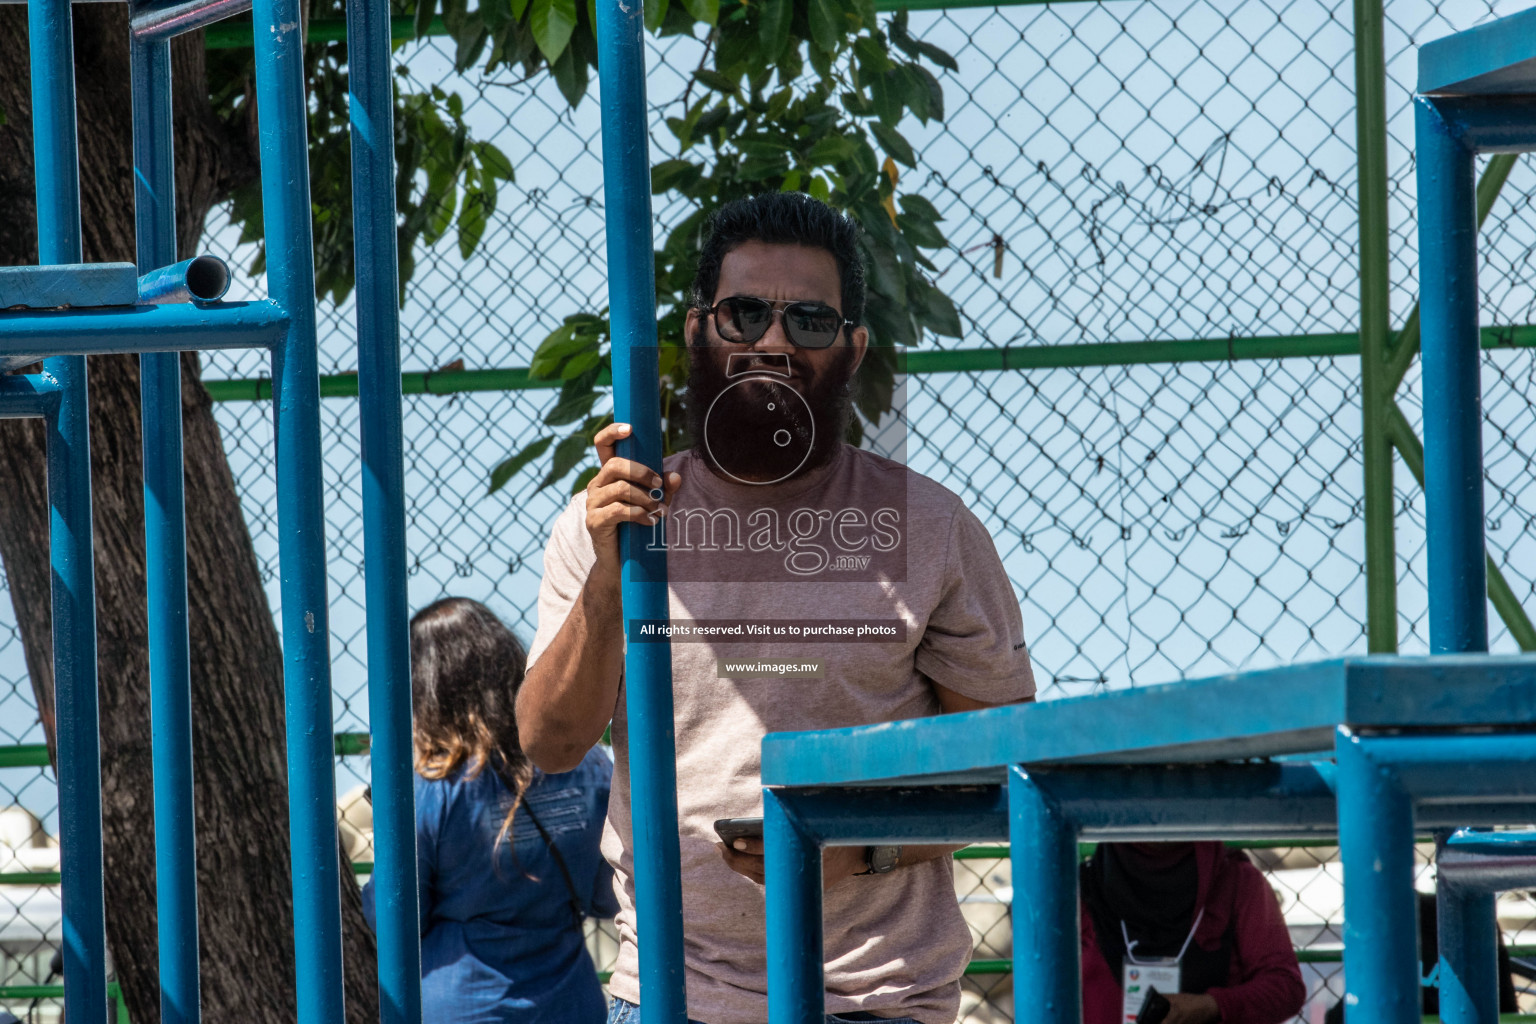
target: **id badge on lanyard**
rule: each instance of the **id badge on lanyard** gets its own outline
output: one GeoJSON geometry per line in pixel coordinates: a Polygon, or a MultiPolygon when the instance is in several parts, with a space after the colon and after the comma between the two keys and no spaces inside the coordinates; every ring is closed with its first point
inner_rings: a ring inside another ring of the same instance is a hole
{"type": "Polygon", "coordinates": [[[1126,953],[1122,970],[1122,1021],[1126,1024],[1135,1024],[1149,990],[1154,988],[1163,995],[1181,992],[1181,961],[1203,916],[1202,907],[1177,957],[1137,958],[1132,950],[1137,943],[1130,940],[1124,922],[1121,923],[1122,935],[1126,945],[1126,953]]]}

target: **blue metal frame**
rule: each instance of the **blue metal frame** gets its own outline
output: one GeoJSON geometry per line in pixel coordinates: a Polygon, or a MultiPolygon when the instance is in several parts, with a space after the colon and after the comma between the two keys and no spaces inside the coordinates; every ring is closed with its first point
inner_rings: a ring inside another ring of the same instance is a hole
{"type": "MultiPolygon", "coordinates": [[[[615,419],[632,425],[631,435],[618,445],[618,453],[661,472],[662,454],[648,127],[645,97],[643,5],[616,0],[596,0],[600,84],[615,419]]],[[[680,1024],[687,1019],[684,985],[682,914],[670,643],[630,644],[626,656],[625,675],[635,891],[641,990],[647,1021],[680,1024]]],[[[648,546],[650,531],[635,524],[620,524],[623,618],[659,621],[670,617],[665,550],[648,546]]]]}
{"type": "Polygon", "coordinates": [[[374,884],[378,946],[380,1017],[382,1024],[418,1024],[422,1020],[419,910],[414,807],[411,676],[406,585],[406,541],[393,134],[394,127],[389,8],[387,0],[347,0],[350,70],[349,104],[352,156],[362,480],[374,835],[374,884]]]}
{"type": "MultiPolygon", "coordinates": [[[[181,404],[180,357],[175,351],[140,355],[145,507],[147,605],[156,851],[157,921],[162,1020],[168,1024],[196,1024],[200,1019],[192,729],[181,404]]],[[[141,279],[177,262],[170,58],[169,42],[129,41],[135,122],[134,145],[137,260],[141,279]]]]}
{"type": "MultiPolygon", "coordinates": [[[[141,352],[158,915],[162,1020],[194,1024],[200,1017],[179,350],[266,347],[273,356],[283,633],[298,1019],[303,1024],[342,1024],[344,1008],[321,477],[319,406],[302,46],[297,0],[258,0],[253,15],[270,300],[218,303],[227,280],[222,267],[177,262],[168,38],[251,6],[244,0],[148,4],[134,11],[131,45],[138,267],[83,266],[69,1],[29,0],[40,260],[62,272],[11,272],[16,288],[74,308],[0,313],[0,370],[45,360],[42,374],[0,377],[0,416],[45,418],[53,580],[54,673],[60,798],[66,1012],[71,1021],[105,1024],[107,1015],[90,481],[85,354],[141,352]],[[195,280],[199,271],[213,271],[211,286],[195,280]]],[[[380,902],[380,988],[384,1022],[414,1024],[421,1020],[404,547],[403,488],[388,10],[379,0],[354,0],[353,118],[370,666],[380,902]]]]}
{"type": "MultiPolygon", "coordinates": [[[[106,1024],[107,1008],[94,584],[86,359],[79,355],[53,355],[44,362],[43,377],[57,387],[58,399],[46,419],[47,473],[50,514],[55,717],[59,795],[65,1002],[72,1022],[106,1024]]],[[[72,49],[72,19],[69,0],[30,0],[29,25],[39,260],[41,264],[76,264],[82,261],[82,248],[72,49]]]]}

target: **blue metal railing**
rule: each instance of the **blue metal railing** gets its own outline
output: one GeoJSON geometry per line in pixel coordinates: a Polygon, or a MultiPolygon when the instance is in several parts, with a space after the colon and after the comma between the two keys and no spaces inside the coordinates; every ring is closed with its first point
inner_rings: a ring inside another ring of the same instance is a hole
{"type": "MultiPolygon", "coordinates": [[[[179,350],[197,348],[270,347],[273,367],[296,975],[300,1024],[342,1024],[344,1007],[321,477],[319,403],[301,22],[298,0],[259,0],[254,6],[257,93],[270,300],[191,305],[223,294],[219,281],[205,288],[192,278],[211,267],[194,264],[163,273],[177,261],[169,38],[249,6],[241,0],[211,0],[136,9],[131,37],[137,256],[146,305],[99,305],[100,268],[73,266],[61,278],[81,282],[70,304],[97,307],[0,313],[0,364],[16,367],[45,356],[42,374],[0,377],[0,417],[42,416],[47,426],[66,1010],[70,1021],[105,1024],[108,1011],[102,872],[102,841],[88,426],[84,353],[140,352],[162,1020],[196,1024],[200,1010],[179,350]]],[[[405,576],[403,491],[388,8],[381,0],[352,0],[349,9],[358,37],[351,54],[366,546],[373,739],[382,1019],[391,1024],[415,1024],[421,1020],[405,576]]],[[[69,0],[29,0],[39,256],[43,265],[79,265],[83,258],[69,0]]]]}
{"type": "MultiPolygon", "coordinates": [[[[602,116],[604,182],[615,420],[631,424],[631,434],[618,444],[618,454],[662,472],[653,228],[645,92],[643,3],[599,0],[596,5],[602,116]]],[[[641,990],[647,1020],[657,1024],[682,1024],[687,1018],[684,986],[682,912],[670,643],[629,644],[625,666],[636,915],[641,990]]],[[[664,621],[670,616],[665,550],[648,546],[649,529],[628,522],[620,527],[624,621],[664,621]]]]}

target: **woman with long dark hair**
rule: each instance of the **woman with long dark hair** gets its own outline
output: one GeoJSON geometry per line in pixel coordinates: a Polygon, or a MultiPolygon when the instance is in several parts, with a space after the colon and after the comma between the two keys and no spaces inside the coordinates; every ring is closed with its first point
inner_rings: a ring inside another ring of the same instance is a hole
{"type": "MultiPolygon", "coordinates": [[[[420,881],[424,1019],[437,1024],[601,1024],[607,1009],[583,936],[584,917],[611,917],[617,910],[610,869],[599,852],[613,763],[600,747],[592,749],[575,770],[550,776],[536,770],[521,751],[514,711],[516,691],[523,677],[527,654],[511,631],[484,604],[464,598],[445,598],[420,611],[411,622],[416,822],[420,881]]],[[[364,889],[364,909],[373,920],[372,881],[364,889]]]]}

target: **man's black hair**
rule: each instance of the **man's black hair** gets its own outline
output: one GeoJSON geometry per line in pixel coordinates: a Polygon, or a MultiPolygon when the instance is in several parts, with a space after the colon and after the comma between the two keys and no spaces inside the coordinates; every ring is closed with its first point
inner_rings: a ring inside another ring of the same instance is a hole
{"type": "Polygon", "coordinates": [[[720,207],[710,220],[700,254],[693,290],[694,305],[705,309],[713,303],[725,255],[748,240],[774,244],[793,244],[823,249],[833,254],[839,272],[842,316],[855,324],[862,324],[866,302],[866,273],[858,242],[859,230],[854,222],[828,205],[802,192],[773,192],[731,201],[720,207]]]}

